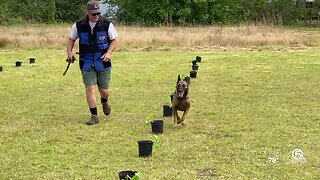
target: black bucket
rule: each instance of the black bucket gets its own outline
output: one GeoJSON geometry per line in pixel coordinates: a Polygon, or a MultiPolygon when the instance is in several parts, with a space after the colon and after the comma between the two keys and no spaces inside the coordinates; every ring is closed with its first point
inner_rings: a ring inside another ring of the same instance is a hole
{"type": "Polygon", "coordinates": [[[201,62],[201,58],[202,59],[200,56],[196,56],[196,58],[197,62],[201,62]]]}
{"type": "Polygon", "coordinates": [[[142,141],[138,141],[139,155],[139,157],[147,157],[152,156],[152,151],[153,141],[149,140],[140,140],[142,141]]]}
{"type": "Polygon", "coordinates": [[[192,65],[192,70],[196,71],[197,70],[199,69],[199,65],[192,65]]]}
{"type": "Polygon", "coordinates": [[[152,133],[157,134],[162,134],[163,132],[163,127],[164,121],[162,120],[155,120],[151,121],[151,123],[152,133]]]}
{"type": "Polygon", "coordinates": [[[35,58],[29,58],[29,63],[31,64],[35,63],[35,58]]]}
{"type": "Polygon", "coordinates": [[[128,180],[128,179],[133,177],[138,172],[136,171],[120,171],[119,174],[119,180],[128,180]]]}
{"type": "Polygon", "coordinates": [[[163,117],[168,117],[172,116],[172,107],[171,107],[168,105],[163,105],[163,117]]]}
{"type": "Polygon", "coordinates": [[[22,62],[20,61],[16,61],[16,67],[17,67],[21,66],[22,62]]]}
{"type": "Polygon", "coordinates": [[[197,71],[190,71],[190,77],[192,78],[196,78],[197,76],[197,71]]]}

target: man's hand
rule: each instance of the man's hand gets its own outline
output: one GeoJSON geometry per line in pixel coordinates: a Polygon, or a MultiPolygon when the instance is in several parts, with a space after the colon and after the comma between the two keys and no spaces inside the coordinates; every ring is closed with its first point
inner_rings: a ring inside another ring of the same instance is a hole
{"type": "Polygon", "coordinates": [[[69,63],[75,63],[73,62],[77,59],[72,55],[71,57],[67,56],[69,57],[65,60],[69,63]]]}
{"type": "Polygon", "coordinates": [[[111,55],[109,53],[105,53],[105,55],[104,53],[102,57],[100,58],[104,59],[102,60],[106,62],[110,61],[110,59],[111,55]]]}

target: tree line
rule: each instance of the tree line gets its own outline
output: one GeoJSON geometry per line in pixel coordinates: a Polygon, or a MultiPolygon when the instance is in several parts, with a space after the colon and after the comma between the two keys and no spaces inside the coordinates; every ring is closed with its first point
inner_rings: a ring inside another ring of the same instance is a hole
{"type": "Polygon", "coordinates": [[[89,1],[87,0],[0,0],[0,5],[1,3],[0,10],[1,11],[0,18],[0,24],[2,25],[11,24],[15,24],[27,22],[36,23],[45,23],[68,22],[75,21],[84,15],[85,4],[89,1]]]}
{"type": "MultiPolygon", "coordinates": [[[[303,19],[309,19],[318,14],[319,7],[306,8],[307,0],[138,0],[104,0],[103,2],[108,4],[109,9],[106,16],[114,18],[116,21],[128,24],[155,25],[199,25],[222,24],[234,24],[247,22],[270,23],[277,25],[285,25],[294,24],[303,19]]],[[[60,22],[73,22],[80,18],[84,13],[85,5],[88,0],[9,0],[11,1],[0,0],[1,5],[0,10],[1,10],[0,21],[2,25],[14,23],[27,22],[45,23],[60,22]]],[[[318,3],[320,0],[316,0],[312,3],[318,3]]]]}

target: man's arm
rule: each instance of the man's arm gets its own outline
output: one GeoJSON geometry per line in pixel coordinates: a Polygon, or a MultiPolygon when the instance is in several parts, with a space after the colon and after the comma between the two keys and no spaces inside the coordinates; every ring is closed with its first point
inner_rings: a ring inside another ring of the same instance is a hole
{"type": "Polygon", "coordinates": [[[107,52],[102,56],[104,62],[105,61],[109,61],[111,59],[111,55],[114,50],[115,50],[117,42],[116,43],[116,38],[112,40],[111,41],[108,48],[107,52]]]}
{"type": "Polygon", "coordinates": [[[68,59],[73,59],[74,56],[72,51],[75,43],[75,40],[74,40],[70,38],[68,39],[67,48],[67,54],[68,58],[67,56],[68,59]]]}

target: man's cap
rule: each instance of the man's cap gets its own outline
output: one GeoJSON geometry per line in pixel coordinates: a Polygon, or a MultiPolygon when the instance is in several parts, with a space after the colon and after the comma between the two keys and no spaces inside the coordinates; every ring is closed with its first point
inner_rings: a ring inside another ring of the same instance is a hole
{"type": "Polygon", "coordinates": [[[87,11],[91,14],[97,13],[101,13],[100,6],[99,8],[99,4],[96,0],[92,0],[88,2],[86,8],[87,11]]]}

